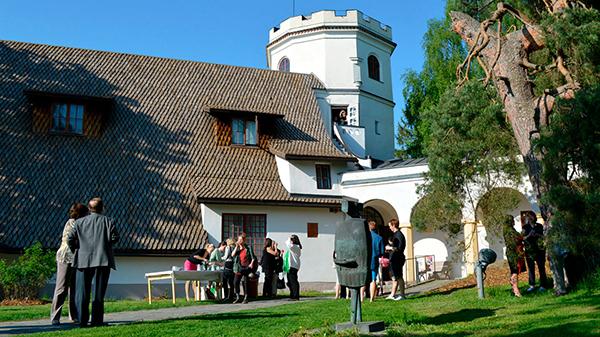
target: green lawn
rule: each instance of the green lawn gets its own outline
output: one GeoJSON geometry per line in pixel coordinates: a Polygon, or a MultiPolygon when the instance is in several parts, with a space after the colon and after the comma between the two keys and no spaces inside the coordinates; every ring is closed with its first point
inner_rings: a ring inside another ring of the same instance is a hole
{"type": "MultiPolygon", "coordinates": [[[[196,302],[194,301],[186,302],[184,298],[178,298],[174,306],[170,298],[159,300],[153,297],[153,302],[150,306],[146,300],[111,300],[107,299],[105,302],[105,313],[128,311],[149,310],[163,308],[188,306],[199,305],[204,305],[216,303],[215,301],[208,301],[196,302]]],[[[51,304],[43,305],[21,306],[0,306],[0,322],[7,321],[17,321],[50,318],[50,308],[51,304]]],[[[324,296],[322,292],[309,291],[307,292],[302,292],[302,296],[309,297],[324,296]]],[[[63,307],[62,314],[63,320],[66,316],[65,322],[69,322],[68,317],[68,302],[63,307]]],[[[285,295],[280,295],[279,298],[285,298],[285,295]]]]}
{"type": "MultiPolygon", "coordinates": [[[[486,300],[478,300],[476,289],[459,290],[447,295],[428,295],[397,302],[381,299],[363,306],[363,320],[385,320],[389,336],[425,336],[429,337],[454,336],[541,336],[545,337],[600,336],[600,290],[591,291],[580,291],[558,298],[549,293],[528,295],[522,298],[511,297],[507,286],[488,289],[486,300]]],[[[234,313],[210,315],[159,322],[97,328],[69,330],[45,335],[82,336],[217,336],[303,336],[312,333],[319,336],[330,336],[334,333],[326,327],[349,319],[349,305],[347,300],[319,300],[264,309],[234,313]]]]}
{"type": "MultiPolygon", "coordinates": [[[[171,299],[165,299],[159,300],[153,299],[151,306],[146,300],[118,300],[120,301],[108,300],[105,303],[105,310],[107,313],[112,312],[131,311],[146,310],[162,308],[209,304],[214,303],[213,301],[195,302],[194,301],[186,302],[185,299],[178,299],[174,306],[171,299]]],[[[51,304],[44,305],[20,306],[0,306],[0,322],[5,321],[13,321],[50,318],[50,308],[51,304]]],[[[63,307],[62,314],[64,320],[65,316],[68,323],[68,301],[63,307]]]]}

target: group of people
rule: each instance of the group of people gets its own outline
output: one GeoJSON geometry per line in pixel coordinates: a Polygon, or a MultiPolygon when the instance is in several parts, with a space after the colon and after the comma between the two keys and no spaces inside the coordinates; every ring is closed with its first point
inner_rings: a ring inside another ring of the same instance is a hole
{"type": "MultiPolygon", "coordinates": [[[[191,271],[200,269],[203,265],[206,269],[221,269],[223,273],[223,279],[224,301],[235,303],[248,303],[249,287],[249,279],[256,277],[259,263],[251,245],[246,244],[246,234],[242,233],[235,240],[230,238],[220,243],[218,249],[211,244],[206,245],[195,252],[187,258],[184,264],[184,270],[191,271]],[[243,291],[243,298],[241,294],[241,287],[243,291]]],[[[300,286],[298,280],[298,272],[300,268],[300,260],[302,247],[298,235],[291,235],[285,243],[288,250],[282,250],[278,248],[278,243],[267,237],[260,261],[260,265],[264,276],[263,297],[272,298],[276,296],[279,283],[284,282],[277,276],[283,272],[287,274],[287,284],[290,290],[290,300],[300,300],[300,286]]],[[[189,300],[189,290],[190,280],[185,283],[186,299],[189,300]]],[[[198,291],[194,286],[194,292],[198,291]]]]}
{"type": "MultiPolygon", "coordinates": [[[[368,220],[368,225],[371,238],[371,260],[369,266],[369,298],[372,303],[378,293],[377,288],[378,280],[380,284],[380,293],[383,293],[383,268],[388,267],[392,282],[391,293],[385,298],[389,300],[401,300],[405,299],[405,286],[403,270],[406,259],[404,252],[406,245],[406,239],[404,235],[400,230],[398,219],[391,219],[387,225],[392,234],[385,244],[383,237],[378,233],[376,220],[368,220]]],[[[360,291],[361,302],[365,298],[367,287],[363,286],[360,291]]],[[[336,298],[341,298],[341,287],[338,282],[336,285],[336,298]]]]}
{"type": "Polygon", "coordinates": [[[104,298],[108,284],[111,269],[115,269],[115,261],[112,247],[119,239],[119,234],[111,219],[101,214],[104,208],[102,199],[94,198],[89,201],[88,207],[80,203],[74,203],[69,210],[69,219],[63,228],[61,245],[56,255],[57,267],[55,290],[51,310],[51,324],[60,325],[61,312],[67,295],[69,296],[69,316],[71,320],[82,327],[87,326],[90,319],[89,305],[92,291],[92,280],[94,284],[91,317],[91,326],[103,326],[104,306],[104,298]]]}
{"type": "MultiPolygon", "coordinates": [[[[514,218],[511,216],[507,216],[503,228],[503,236],[506,247],[506,255],[509,266],[511,276],[510,281],[513,293],[517,297],[521,297],[521,293],[518,285],[518,275],[524,271],[528,271],[528,280],[529,286],[526,292],[533,292],[536,288],[536,275],[535,270],[537,265],[540,281],[539,291],[545,291],[549,286],[545,268],[546,256],[546,250],[544,237],[545,229],[543,225],[538,222],[536,214],[532,211],[525,211],[521,213],[521,233],[514,228],[514,218]]],[[[549,259],[553,270],[556,295],[562,295],[566,293],[564,282],[564,275],[560,256],[551,255],[549,259]]]]}

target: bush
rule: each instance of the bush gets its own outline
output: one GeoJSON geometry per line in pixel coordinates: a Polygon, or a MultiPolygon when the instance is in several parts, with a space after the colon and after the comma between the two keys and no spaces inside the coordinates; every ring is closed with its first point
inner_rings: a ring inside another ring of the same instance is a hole
{"type": "Polygon", "coordinates": [[[45,251],[39,242],[25,249],[25,253],[12,263],[8,263],[4,260],[0,260],[0,286],[5,299],[37,299],[39,296],[39,292],[46,284],[56,271],[56,264],[54,252],[45,251]]]}

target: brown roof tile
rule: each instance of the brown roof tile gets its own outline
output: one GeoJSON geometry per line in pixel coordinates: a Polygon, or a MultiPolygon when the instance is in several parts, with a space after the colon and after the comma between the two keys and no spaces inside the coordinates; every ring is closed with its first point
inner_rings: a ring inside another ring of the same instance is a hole
{"type": "Polygon", "coordinates": [[[0,245],[21,249],[39,240],[48,247],[58,247],[68,207],[73,201],[84,201],[94,196],[102,196],[107,206],[107,214],[115,218],[122,238],[117,247],[122,251],[153,253],[193,250],[205,242],[207,235],[202,227],[199,200],[281,203],[333,205],[339,201],[328,198],[291,196],[279,182],[274,156],[322,157],[343,160],[352,159],[334,146],[323,125],[313,90],[322,86],[314,76],[206,63],[6,41],[0,43],[0,218],[0,245]],[[33,133],[31,108],[25,93],[29,91],[112,98],[115,107],[108,114],[100,137],[83,137],[33,133]],[[264,148],[251,148],[218,146],[213,138],[212,125],[215,117],[206,112],[211,108],[256,112],[274,116],[272,138],[264,148]]]}

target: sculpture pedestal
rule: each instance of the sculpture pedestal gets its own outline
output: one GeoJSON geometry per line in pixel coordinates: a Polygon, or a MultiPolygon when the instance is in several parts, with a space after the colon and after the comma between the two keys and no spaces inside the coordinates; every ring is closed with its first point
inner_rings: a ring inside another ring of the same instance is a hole
{"type": "Polygon", "coordinates": [[[385,329],[384,322],[382,321],[375,321],[371,322],[360,322],[356,324],[352,324],[351,322],[339,323],[335,325],[335,331],[338,332],[345,330],[354,329],[358,330],[358,333],[365,334],[382,331],[385,329]]]}

